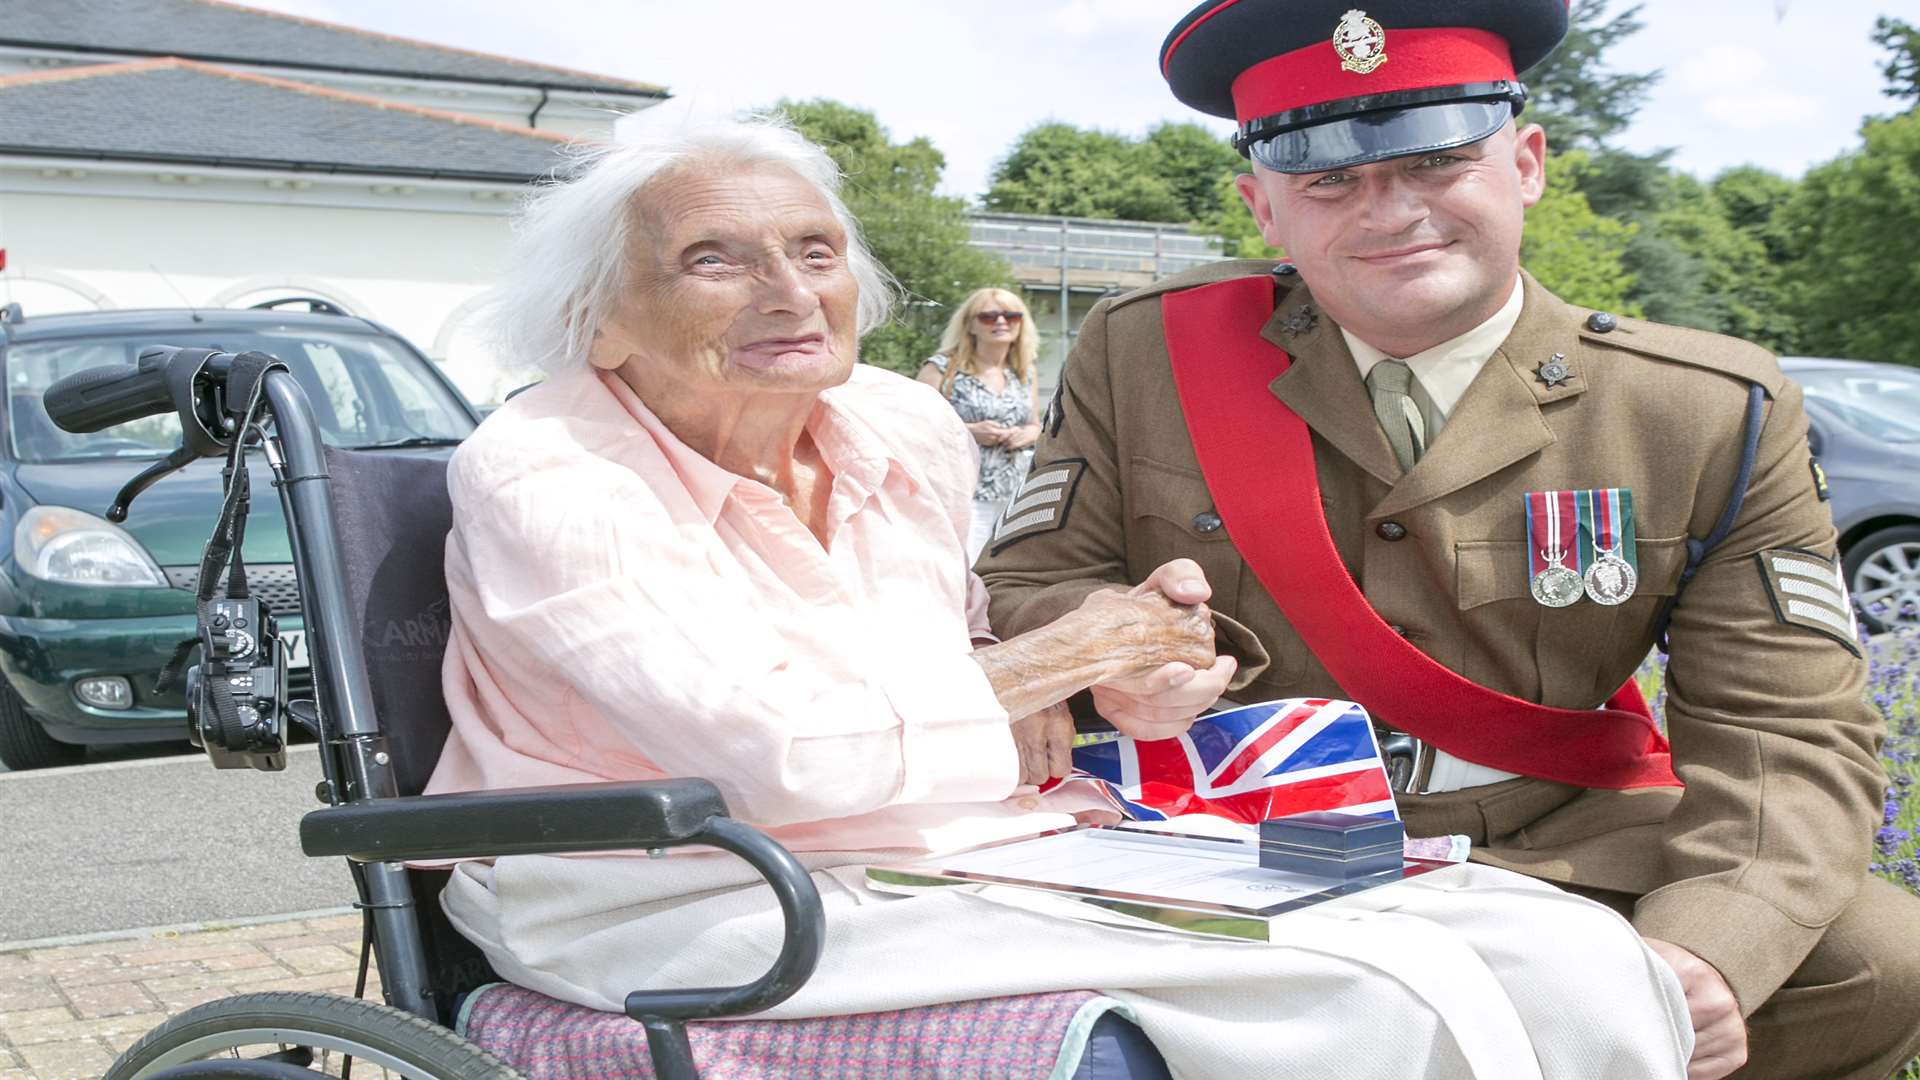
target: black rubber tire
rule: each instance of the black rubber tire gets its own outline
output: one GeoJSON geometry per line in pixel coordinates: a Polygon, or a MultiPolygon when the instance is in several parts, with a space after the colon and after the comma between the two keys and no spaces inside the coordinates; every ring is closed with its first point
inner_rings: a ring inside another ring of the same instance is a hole
{"type": "MultiPolygon", "coordinates": [[[[155,1028],[125,1052],[108,1071],[104,1080],[139,1080],[185,1060],[218,1057],[234,1046],[262,1047],[278,1043],[300,1046],[334,1047],[337,1059],[339,1040],[346,1040],[391,1056],[405,1065],[412,1080],[522,1080],[521,1075],[492,1055],[448,1029],[377,1002],[313,992],[257,992],[220,999],[189,1009],[155,1028]],[[238,1035],[263,1028],[272,1029],[275,1039],[238,1039],[238,1035]],[[194,1056],[180,1057],[181,1049],[208,1040],[194,1056]]],[[[355,1075],[380,1075],[356,1060],[355,1075]]]]}
{"type": "Polygon", "coordinates": [[[1876,531],[1856,541],[1843,555],[1842,572],[1849,589],[1856,599],[1855,606],[1863,625],[1870,633],[1881,633],[1916,624],[1911,621],[1878,618],[1858,599],[1866,590],[1859,579],[1862,566],[1877,553],[1894,544],[1920,544],[1920,525],[1901,525],[1876,531]]]}
{"type": "Polygon", "coordinates": [[[49,735],[39,721],[29,714],[21,698],[4,679],[0,679],[0,760],[8,769],[20,771],[75,764],[84,756],[84,747],[60,741],[49,735]]]}

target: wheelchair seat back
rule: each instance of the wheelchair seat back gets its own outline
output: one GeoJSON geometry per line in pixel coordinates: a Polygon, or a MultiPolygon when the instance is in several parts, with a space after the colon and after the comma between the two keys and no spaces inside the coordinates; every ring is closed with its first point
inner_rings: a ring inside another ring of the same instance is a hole
{"type": "MultiPolygon", "coordinates": [[[[447,462],[444,451],[359,452],[328,448],[327,457],[335,511],[335,525],[349,593],[350,614],[359,630],[376,718],[387,740],[401,796],[419,794],[430,777],[452,724],[441,690],[441,666],[451,624],[443,556],[453,514],[446,484],[447,462]]],[[[449,1026],[457,995],[497,978],[479,950],[451,928],[437,899],[449,876],[447,871],[415,870],[409,872],[436,1002],[449,1026]]]]}

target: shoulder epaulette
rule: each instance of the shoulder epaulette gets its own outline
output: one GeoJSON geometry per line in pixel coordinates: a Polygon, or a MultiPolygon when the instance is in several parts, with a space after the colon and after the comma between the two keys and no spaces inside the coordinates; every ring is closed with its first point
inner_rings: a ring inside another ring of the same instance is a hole
{"type": "Polygon", "coordinates": [[[1658,323],[1607,313],[1574,309],[1580,318],[1579,334],[1588,344],[1636,353],[1651,358],[1719,372],[1762,387],[1770,398],[1777,396],[1785,378],[1773,354],[1765,348],[1737,338],[1701,330],[1658,323]]]}
{"type": "Polygon", "coordinates": [[[1284,285],[1300,280],[1297,274],[1289,275],[1275,274],[1276,267],[1286,265],[1272,260],[1234,259],[1209,263],[1178,273],[1117,297],[1108,303],[1110,311],[1138,301],[1189,288],[1247,276],[1267,275],[1284,285]]]}

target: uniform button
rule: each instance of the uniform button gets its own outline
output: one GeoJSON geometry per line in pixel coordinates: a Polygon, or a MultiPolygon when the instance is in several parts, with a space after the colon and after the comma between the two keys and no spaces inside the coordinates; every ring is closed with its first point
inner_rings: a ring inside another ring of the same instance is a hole
{"type": "Polygon", "coordinates": [[[1026,810],[1033,810],[1038,808],[1039,804],[1039,800],[1031,796],[1021,798],[1018,802],[1019,807],[1026,810]]]}
{"type": "Polygon", "coordinates": [[[1390,624],[1391,631],[1400,637],[1405,638],[1409,635],[1405,627],[1399,624],[1390,624]]]}
{"type": "Polygon", "coordinates": [[[1272,273],[1278,277],[1288,277],[1298,274],[1297,266],[1291,263],[1281,263],[1273,268],[1272,273]]]}
{"type": "Polygon", "coordinates": [[[1586,321],[1587,328],[1593,332],[1603,334],[1612,332],[1617,326],[1617,320],[1615,316],[1606,312],[1593,312],[1586,321]]]}
{"type": "Polygon", "coordinates": [[[1385,521],[1376,527],[1376,534],[1385,541],[1396,542],[1405,538],[1407,534],[1406,528],[1397,522],[1385,521]]]}
{"type": "Polygon", "coordinates": [[[1202,533],[1211,533],[1219,530],[1223,523],[1221,518],[1216,512],[1209,510],[1196,515],[1192,520],[1192,524],[1195,530],[1202,533]]]}

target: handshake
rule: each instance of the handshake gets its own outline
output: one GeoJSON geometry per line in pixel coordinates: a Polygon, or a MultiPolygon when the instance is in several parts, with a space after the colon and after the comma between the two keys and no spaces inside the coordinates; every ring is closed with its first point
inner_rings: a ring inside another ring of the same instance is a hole
{"type": "Polygon", "coordinates": [[[1212,591],[1198,565],[1185,558],[1166,563],[1133,589],[1107,588],[1088,595],[1078,608],[1037,629],[974,653],[1009,713],[1021,761],[1021,782],[1037,784],[1069,772],[1074,728],[1065,700],[1082,689],[1090,689],[1097,711],[1121,733],[1144,741],[1177,737],[1226,690],[1238,667],[1233,656],[1216,655],[1213,617],[1206,604],[1212,591]]]}

